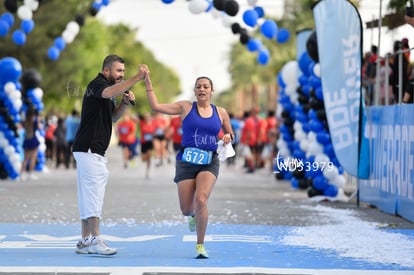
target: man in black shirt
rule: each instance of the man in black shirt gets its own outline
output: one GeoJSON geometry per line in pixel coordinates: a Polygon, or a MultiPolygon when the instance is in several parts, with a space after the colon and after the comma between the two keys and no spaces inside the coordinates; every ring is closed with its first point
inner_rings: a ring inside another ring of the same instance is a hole
{"type": "Polygon", "coordinates": [[[105,189],[108,179],[107,161],[105,153],[109,145],[112,132],[112,123],[116,121],[122,116],[128,105],[133,104],[135,99],[134,95],[129,89],[139,81],[143,80],[148,69],[146,65],[139,65],[137,73],[132,77],[123,81],[125,71],[124,60],[116,55],[108,55],[103,62],[102,71],[89,83],[83,97],[81,120],[73,145],[73,154],[77,164],[77,178],[78,204],[82,226],[82,238],[78,243],[75,252],[79,254],[91,254],[112,255],[117,253],[116,249],[109,247],[100,237],[99,227],[102,211],[105,189]],[[114,98],[122,94],[123,98],[118,105],[114,98]]]}

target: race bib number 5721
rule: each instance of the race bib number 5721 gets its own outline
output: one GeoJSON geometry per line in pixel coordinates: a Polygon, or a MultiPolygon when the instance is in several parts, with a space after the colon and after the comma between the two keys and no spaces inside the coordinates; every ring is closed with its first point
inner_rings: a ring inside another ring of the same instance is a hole
{"type": "Polygon", "coordinates": [[[182,161],[190,163],[197,165],[206,165],[211,163],[213,153],[210,151],[202,150],[198,148],[188,147],[184,149],[182,157],[182,161]]]}

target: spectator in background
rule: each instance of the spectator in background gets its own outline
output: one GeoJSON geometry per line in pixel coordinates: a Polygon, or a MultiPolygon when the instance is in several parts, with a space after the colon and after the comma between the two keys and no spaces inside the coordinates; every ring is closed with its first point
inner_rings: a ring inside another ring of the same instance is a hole
{"type": "Polygon", "coordinates": [[[34,170],[37,160],[37,156],[38,150],[40,143],[37,135],[39,134],[38,131],[41,127],[37,110],[31,105],[27,110],[23,121],[24,135],[23,145],[24,157],[20,173],[20,179],[23,180],[29,179],[34,180],[38,180],[37,176],[32,173],[34,170]]]}
{"type": "Polygon", "coordinates": [[[67,149],[66,136],[66,129],[65,125],[64,120],[62,117],[58,117],[57,126],[54,132],[55,147],[56,149],[55,154],[56,164],[56,168],[60,168],[59,167],[61,163],[65,163],[66,167],[67,168],[68,168],[66,164],[66,153],[67,149]]]}
{"type": "MultiPolygon", "coordinates": [[[[386,60],[382,59],[380,62],[379,80],[380,88],[380,97],[381,105],[388,105],[392,103],[394,101],[393,96],[392,86],[388,80],[388,85],[386,88],[386,78],[390,79],[392,75],[392,70],[390,64],[386,65],[386,60]]],[[[390,57],[390,54],[386,55],[390,57]]]]}
{"type": "Polygon", "coordinates": [[[145,178],[149,180],[149,175],[151,164],[152,153],[154,148],[153,142],[155,131],[155,127],[153,123],[152,122],[152,117],[147,113],[143,115],[139,114],[139,125],[141,136],[141,157],[142,161],[146,163],[145,178]]]}
{"type": "Polygon", "coordinates": [[[265,162],[265,163],[269,163],[270,168],[273,173],[273,160],[276,154],[276,142],[278,135],[277,121],[274,110],[268,110],[267,116],[266,119],[267,123],[266,124],[267,128],[266,129],[266,136],[265,147],[263,152],[266,152],[266,154],[262,154],[262,157],[265,162]]]}
{"type": "Polygon", "coordinates": [[[174,116],[171,118],[170,125],[170,126],[172,130],[172,137],[173,149],[175,153],[176,153],[181,150],[182,134],[182,128],[181,117],[179,116],[174,116]]]}
{"type": "Polygon", "coordinates": [[[254,173],[257,166],[256,160],[258,159],[257,154],[258,156],[258,140],[259,132],[258,134],[259,126],[259,121],[258,116],[259,110],[256,106],[250,110],[249,115],[244,121],[244,125],[242,129],[241,139],[241,143],[245,145],[246,147],[243,154],[244,155],[247,168],[246,173],[254,173]]]}
{"type": "Polygon", "coordinates": [[[153,141],[154,149],[155,153],[155,157],[157,160],[156,167],[163,165],[163,160],[164,158],[168,158],[167,143],[167,138],[166,133],[169,125],[169,121],[168,120],[164,115],[164,114],[158,112],[154,112],[152,123],[153,123],[155,127],[155,131],[153,141]]]}
{"type": "Polygon", "coordinates": [[[66,168],[69,168],[72,162],[73,168],[76,168],[76,163],[74,157],[73,159],[72,148],[74,139],[77,131],[79,127],[80,121],[79,113],[77,110],[73,109],[70,115],[66,117],[65,123],[66,129],[66,137],[65,137],[67,145],[66,148],[65,158],[65,162],[66,168]]]}
{"type": "Polygon", "coordinates": [[[46,159],[46,160],[50,161],[54,161],[55,151],[54,132],[57,126],[57,117],[54,115],[48,115],[46,118],[45,137],[46,153],[45,151],[46,159]]]}
{"type": "Polygon", "coordinates": [[[365,77],[366,81],[367,95],[368,105],[372,105],[374,103],[375,83],[376,73],[377,67],[377,63],[378,53],[377,55],[378,50],[377,46],[373,45],[371,46],[371,50],[366,66],[365,77]]]}
{"type": "Polygon", "coordinates": [[[402,84],[401,82],[402,90],[402,95],[404,102],[408,102],[409,99],[407,97],[408,95],[407,91],[408,77],[408,64],[407,60],[401,51],[402,49],[402,41],[396,40],[393,46],[393,52],[394,54],[392,60],[392,75],[390,79],[390,83],[393,88],[393,95],[395,103],[401,103],[401,99],[399,96],[399,91],[400,85],[399,81],[401,72],[402,84]],[[402,69],[400,71],[400,63],[402,69]],[[405,94],[406,92],[407,96],[405,94]]]}
{"type": "Polygon", "coordinates": [[[119,145],[120,145],[122,149],[122,153],[123,161],[124,168],[128,168],[128,163],[133,157],[134,150],[133,146],[135,145],[136,141],[136,124],[132,119],[130,114],[127,110],[123,116],[122,120],[117,124],[117,133],[119,141],[119,145]]]}
{"type": "MultiPolygon", "coordinates": [[[[233,147],[236,152],[237,152],[238,148],[238,144],[240,140],[241,130],[241,123],[239,119],[235,117],[233,113],[229,113],[230,120],[231,126],[233,130],[235,136],[233,142],[233,147]]],[[[227,159],[227,162],[228,166],[234,166],[236,163],[236,159],[237,153],[236,155],[227,159]]]]}

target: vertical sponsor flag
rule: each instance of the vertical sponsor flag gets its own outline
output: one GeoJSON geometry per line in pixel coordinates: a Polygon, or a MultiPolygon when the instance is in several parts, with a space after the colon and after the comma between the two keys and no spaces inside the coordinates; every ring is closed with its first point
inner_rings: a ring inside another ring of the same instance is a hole
{"type": "Polygon", "coordinates": [[[365,112],[362,92],[361,79],[362,57],[362,28],[361,19],[355,6],[349,0],[323,0],[316,3],[313,8],[316,29],[323,95],[328,124],[335,153],[339,162],[348,173],[359,178],[369,178],[369,152],[368,139],[364,136],[365,118],[365,112]]]}
{"type": "Polygon", "coordinates": [[[296,35],[297,44],[296,47],[297,59],[299,63],[299,59],[302,54],[302,53],[306,52],[306,43],[312,31],[311,29],[304,29],[299,31],[298,31],[296,35]]]}

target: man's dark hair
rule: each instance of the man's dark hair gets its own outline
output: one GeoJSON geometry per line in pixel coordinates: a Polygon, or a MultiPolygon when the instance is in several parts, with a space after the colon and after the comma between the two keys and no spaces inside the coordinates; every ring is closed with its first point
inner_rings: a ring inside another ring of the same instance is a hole
{"type": "Polygon", "coordinates": [[[378,52],[378,47],[376,45],[372,45],[371,48],[371,52],[375,54],[379,53],[378,52]]]}
{"type": "Polygon", "coordinates": [[[111,68],[111,67],[114,62],[118,62],[124,64],[125,62],[122,58],[117,55],[107,55],[109,56],[105,57],[104,62],[103,60],[102,70],[105,68],[111,68]]]}

